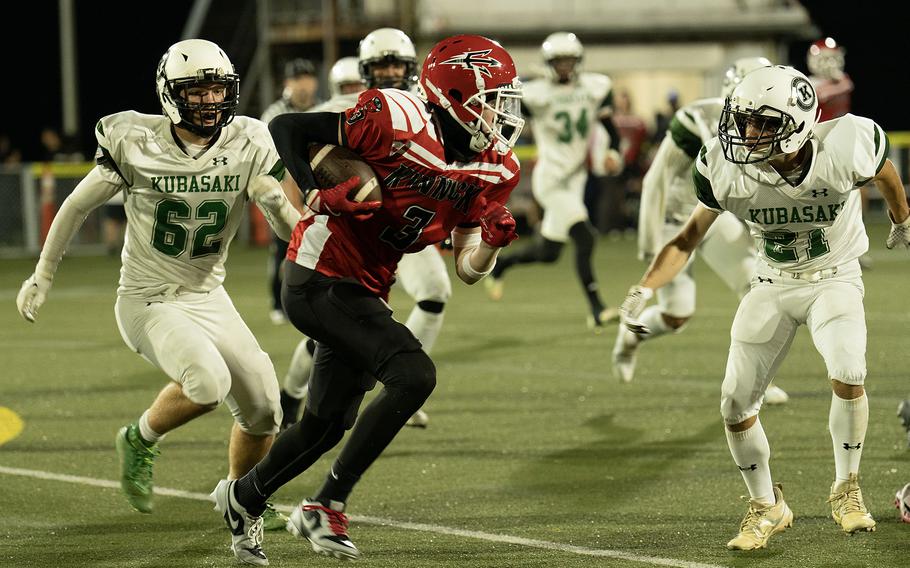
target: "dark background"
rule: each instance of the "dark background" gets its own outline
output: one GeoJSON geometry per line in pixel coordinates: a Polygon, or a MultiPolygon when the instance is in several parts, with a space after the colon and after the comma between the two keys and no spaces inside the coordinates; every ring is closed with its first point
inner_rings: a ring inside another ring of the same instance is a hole
{"type": "MultiPolygon", "coordinates": [[[[83,153],[90,154],[95,150],[91,127],[97,119],[108,114],[129,109],[150,113],[159,112],[154,83],[155,68],[160,57],[169,46],[178,40],[191,6],[190,1],[166,0],[140,4],[99,0],[75,2],[77,37],[80,128],[82,135],[78,143],[83,153]]],[[[887,131],[910,130],[910,108],[905,97],[910,83],[910,71],[905,63],[904,35],[894,10],[879,1],[861,3],[814,0],[804,0],[804,4],[822,33],[833,37],[847,49],[846,70],[855,83],[853,113],[877,120],[887,131]]],[[[60,60],[58,33],[58,6],[56,0],[33,0],[16,6],[16,17],[5,18],[7,26],[21,25],[19,38],[7,35],[2,38],[3,96],[3,119],[0,131],[9,134],[28,160],[40,158],[38,136],[44,126],[61,129],[60,60]]],[[[797,41],[789,45],[789,63],[805,72],[805,53],[811,41],[797,41]]],[[[212,2],[212,10],[226,5],[220,2],[212,2]]]]}

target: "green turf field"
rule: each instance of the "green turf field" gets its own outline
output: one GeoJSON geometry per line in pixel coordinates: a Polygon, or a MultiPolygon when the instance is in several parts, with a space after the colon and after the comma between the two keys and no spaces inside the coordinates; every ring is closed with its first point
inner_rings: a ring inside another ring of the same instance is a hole
{"type": "MultiPolygon", "coordinates": [[[[788,406],[764,410],[762,420],[772,445],[772,467],[796,516],[793,528],[773,538],[769,550],[732,554],[723,545],[735,534],[745,509],[743,482],[728,452],[717,406],[736,299],[704,265],[698,266],[700,311],[683,334],[650,342],[643,347],[635,382],[622,386],[610,376],[610,355],[615,329],[595,337],[584,328],[585,306],[567,253],[555,267],[520,267],[509,273],[502,302],[489,302],[481,284],[470,288],[458,282],[435,353],[440,383],[426,407],[432,420],[426,431],[404,430],[358,486],[349,505],[352,537],[363,553],[362,566],[392,567],[789,566],[810,567],[910,566],[910,526],[900,524],[892,504],[895,491],[910,480],[910,454],[894,410],[910,391],[908,253],[883,249],[885,225],[871,227],[875,268],[865,275],[871,417],[861,473],[866,502],[879,523],[877,533],[847,536],[832,522],[826,500],[834,469],[827,426],[830,395],[823,363],[802,329],[777,381],[792,396],[788,406]]],[[[105,258],[67,258],[35,326],[20,320],[13,302],[20,283],[32,270],[31,260],[0,260],[0,404],[23,417],[24,430],[0,447],[0,567],[84,567],[235,566],[223,522],[202,499],[226,473],[226,445],[231,419],[224,408],[168,435],[154,473],[157,487],[176,491],[157,497],[155,515],[132,513],[116,486],[118,466],[112,440],[118,427],[139,417],[165,382],[161,374],[122,344],[113,316],[118,260],[105,258]]],[[[275,327],[268,321],[264,250],[236,247],[228,266],[227,290],[283,376],[298,336],[291,327],[275,327]]],[[[634,241],[603,238],[597,251],[597,268],[607,299],[619,301],[644,268],[634,257],[634,241]]],[[[283,532],[266,534],[264,546],[273,566],[331,566],[339,561],[316,556],[306,544],[283,532]]],[[[320,485],[334,452],[275,495],[277,504],[290,505],[320,485]]],[[[394,291],[393,302],[402,321],[411,307],[402,291],[394,291]]]]}

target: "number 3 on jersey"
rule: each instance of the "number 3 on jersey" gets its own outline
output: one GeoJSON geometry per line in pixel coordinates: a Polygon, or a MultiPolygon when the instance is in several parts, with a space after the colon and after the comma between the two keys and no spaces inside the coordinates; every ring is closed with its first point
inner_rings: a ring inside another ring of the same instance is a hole
{"type": "MultiPolygon", "coordinates": [[[[794,262],[800,260],[798,248],[792,244],[797,240],[799,234],[787,231],[775,231],[771,232],[763,232],[764,247],[767,257],[776,262],[794,262]]],[[[824,233],[824,229],[819,228],[809,231],[806,252],[808,260],[827,254],[830,250],[829,245],[824,233]]]]}
{"type": "MultiPolygon", "coordinates": [[[[189,234],[187,229],[180,221],[191,220],[191,206],[184,201],[162,200],[156,206],[152,242],[154,248],[166,255],[174,257],[181,255],[186,249],[189,234]]],[[[191,259],[220,252],[223,240],[214,238],[224,229],[228,214],[228,204],[220,200],[207,200],[196,206],[195,219],[209,221],[196,228],[193,234],[191,253],[191,259]]]]}
{"type": "Polygon", "coordinates": [[[389,227],[384,228],[380,235],[380,239],[400,251],[404,251],[418,240],[423,230],[432,220],[436,213],[418,206],[412,205],[401,215],[410,223],[398,229],[397,231],[389,227]]]}

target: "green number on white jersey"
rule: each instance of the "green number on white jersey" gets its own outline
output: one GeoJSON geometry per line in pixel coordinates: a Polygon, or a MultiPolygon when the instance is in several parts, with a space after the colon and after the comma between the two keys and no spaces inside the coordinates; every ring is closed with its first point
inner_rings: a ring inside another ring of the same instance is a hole
{"type": "Polygon", "coordinates": [[[577,120],[573,121],[570,115],[566,110],[555,113],[554,118],[562,123],[562,128],[557,136],[557,140],[563,143],[568,143],[572,141],[575,132],[577,131],[579,137],[583,139],[587,138],[589,127],[587,113],[587,109],[582,109],[581,114],[577,120]]]}
{"type": "MultiPolygon", "coordinates": [[[[191,219],[191,206],[184,201],[163,200],[156,205],[152,244],[158,250],[168,256],[177,257],[187,249],[188,231],[180,221],[191,219]]],[[[220,252],[222,239],[213,238],[224,229],[227,220],[228,206],[223,200],[208,200],[200,203],[196,208],[195,219],[204,219],[208,222],[198,227],[194,232],[192,242],[191,259],[220,252]]]]}
{"type": "MultiPolygon", "coordinates": [[[[792,246],[798,237],[797,233],[786,231],[774,231],[770,232],[763,232],[764,246],[766,255],[775,262],[794,262],[800,259],[796,245],[792,246]]],[[[819,228],[809,231],[808,243],[806,251],[809,260],[827,254],[830,250],[829,245],[824,233],[824,229],[819,228]]]]}

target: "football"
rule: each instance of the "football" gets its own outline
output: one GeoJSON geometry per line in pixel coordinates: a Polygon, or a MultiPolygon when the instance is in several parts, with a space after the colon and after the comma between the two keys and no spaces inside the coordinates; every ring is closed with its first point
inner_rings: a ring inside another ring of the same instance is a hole
{"type": "Polygon", "coordinates": [[[355,176],[360,176],[360,183],[347,196],[355,202],[372,201],[382,201],[382,195],[379,180],[372,168],[359,156],[349,149],[341,146],[324,144],[311,144],[309,148],[309,160],[318,188],[331,188],[355,176]]]}

